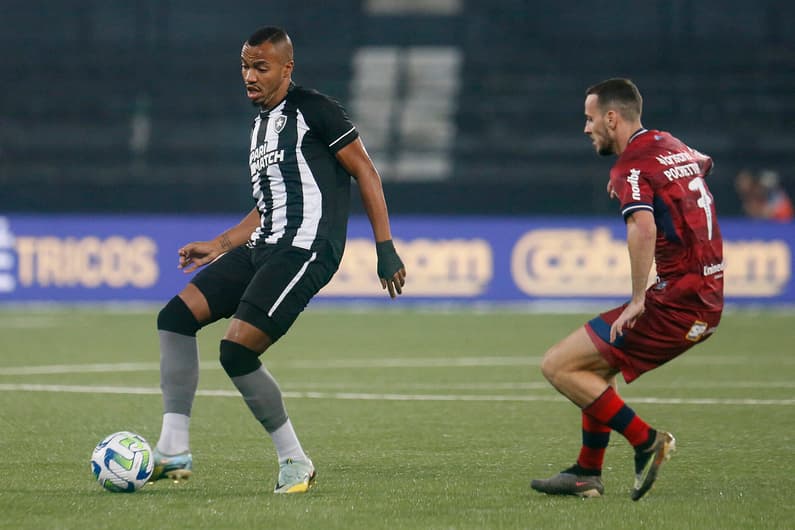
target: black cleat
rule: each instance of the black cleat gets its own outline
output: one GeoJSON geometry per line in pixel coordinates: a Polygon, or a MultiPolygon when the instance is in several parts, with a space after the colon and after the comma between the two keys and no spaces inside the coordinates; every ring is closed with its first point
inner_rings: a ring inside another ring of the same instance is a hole
{"type": "Polygon", "coordinates": [[[672,434],[662,431],[658,431],[654,441],[650,447],[642,451],[636,451],[635,460],[635,468],[636,474],[634,486],[631,495],[632,500],[636,501],[643,497],[652,487],[657,477],[660,468],[663,463],[670,459],[672,454],[676,448],[676,441],[672,434]]]}
{"type": "Polygon", "coordinates": [[[547,479],[535,479],[531,481],[531,487],[540,492],[552,495],[572,495],[582,497],[599,497],[604,493],[604,489],[600,475],[582,475],[579,466],[575,465],[547,479]]]}

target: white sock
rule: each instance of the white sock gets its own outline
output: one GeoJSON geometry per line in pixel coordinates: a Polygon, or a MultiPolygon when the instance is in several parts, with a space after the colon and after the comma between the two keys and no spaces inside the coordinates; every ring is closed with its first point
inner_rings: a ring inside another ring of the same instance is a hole
{"type": "Polygon", "coordinates": [[[189,451],[189,427],[190,417],[186,415],[175,413],[164,413],[163,418],[162,427],[160,437],[156,447],[161,454],[168,455],[174,455],[189,451]]]}
{"type": "Polygon", "coordinates": [[[290,459],[294,461],[309,461],[309,459],[303,450],[294,430],[289,417],[285,424],[274,431],[270,433],[277,453],[277,457],[280,464],[290,459]]]}

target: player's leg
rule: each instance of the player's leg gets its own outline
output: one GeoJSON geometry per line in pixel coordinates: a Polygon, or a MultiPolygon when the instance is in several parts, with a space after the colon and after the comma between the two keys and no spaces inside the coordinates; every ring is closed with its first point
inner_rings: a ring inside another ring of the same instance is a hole
{"type": "MultiPolygon", "coordinates": [[[[597,421],[583,411],[581,415],[582,431],[582,445],[577,459],[574,465],[549,479],[536,479],[531,482],[531,486],[535,489],[546,493],[574,495],[585,497],[597,497],[604,493],[604,489],[601,480],[601,476],[605,453],[609,443],[611,428],[597,421]]],[[[608,381],[611,387],[616,388],[616,378],[612,377],[608,381]]]]}
{"type": "MultiPolygon", "coordinates": [[[[587,335],[580,328],[554,346],[546,353],[542,362],[542,373],[559,391],[581,407],[590,402],[607,388],[615,384],[615,370],[599,356],[587,335]]],[[[604,455],[612,428],[583,412],[582,417],[582,446],[576,464],[547,479],[536,479],[531,482],[531,488],[550,494],[576,495],[582,497],[598,497],[604,493],[601,477],[601,472],[604,455]]]]}
{"type": "Polygon", "coordinates": [[[313,296],[330,278],[337,265],[314,252],[292,248],[281,250],[269,257],[258,270],[242,298],[237,311],[221,344],[221,364],[241,394],[252,413],[269,434],[276,450],[280,471],[275,490],[278,493],[295,493],[308,491],[316,476],[314,466],[303,450],[286,410],[278,383],[259,360],[259,355],[286,333],[313,296]]]}
{"type": "MultiPolygon", "coordinates": [[[[242,396],[251,412],[270,436],[275,448],[280,469],[275,489],[276,493],[298,493],[307,491],[315,481],[316,473],[313,464],[305,452],[296,434],[286,409],[278,382],[260,361],[258,352],[263,352],[273,343],[269,335],[246,321],[234,317],[220,346],[220,361],[227,374],[242,396]]],[[[262,317],[251,318],[251,308],[241,317],[259,321],[262,317]]]]}
{"type": "MultiPolygon", "coordinates": [[[[588,322],[585,329],[596,347],[609,364],[620,369],[629,384],[642,374],[668,362],[693,346],[696,342],[692,340],[694,327],[704,332],[708,326],[704,322],[717,322],[712,315],[703,322],[698,315],[667,309],[659,304],[647,304],[645,313],[632,329],[625,329],[624,335],[611,343],[609,339],[609,328],[623,310],[624,306],[617,307],[600,315],[588,322]]],[[[638,501],[654,484],[661,465],[670,458],[676,447],[675,437],[670,433],[649,428],[623,401],[617,402],[608,391],[584,411],[598,419],[612,409],[617,409],[614,419],[618,424],[627,423],[626,432],[635,431],[635,438],[625,435],[635,448],[635,483],[630,498],[638,501]],[[637,444],[648,427],[648,434],[645,442],[637,444]]]]}
{"type": "Polygon", "coordinates": [[[170,478],[175,480],[186,479],[191,475],[192,457],[190,452],[189,429],[190,417],[199,379],[199,355],[196,337],[196,332],[205,325],[233,313],[245,285],[243,281],[248,266],[250,276],[252,272],[245,253],[243,249],[230,253],[205,269],[160,311],[157,322],[160,345],[160,380],[163,399],[163,413],[161,431],[155,450],[156,465],[151,480],[170,478]]]}
{"type": "Polygon", "coordinates": [[[157,324],[160,347],[160,379],[163,402],[163,412],[160,436],[155,447],[156,468],[150,480],[154,481],[163,478],[183,480],[191,476],[192,460],[189,450],[189,426],[191,410],[197,387],[199,374],[199,363],[196,333],[209,317],[207,302],[195,286],[189,284],[179,295],[170,300],[158,315],[157,324]]]}
{"type": "MultiPolygon", "coordinates": [[[[658,439],[658,433],[645,422],[624,402],[610,383],[619,369],[611,365],[600,352],[585,327],[581,327],[548,350],[542,363],[542,371],[547,379],[564,395],[581,407],[584,415],[584,427],[598,430],[601,424],[619,432],[632,444],[636,451],[636,469],[641,461],[644,466],[651,450],[655,450],[660,443],[664,444],[667,433],[662,433],[663,440],[658,439]]],[[[558,493],[582,494],[581,488],[594,487],[587,491],[595,490],[601,493],[595,480],[583,478],[596,476],[596,470],[589,470],[579,463],[558,475],[553,485],[535,481],[535,490],[547,485],[547,492],[558,493]],[[566,488],[570,491],[558,491],[566,488]]],[[[605,440],[603,434],[597,433],[595,437],[584,433],[584,445],[592,445],[598,448],[605,440]]],[[[586,460],[590,452],[586,450],[586,460]]]]}
{"type": "MultiPolygon", "coordinates": [[[[272,437],[280,464],[288,460],[299,461],[308,460],[290,422],[278,383],[272,375],[260,361],[260,352],[264,352],[273,341],[268,334],[246,321],[233,318],[220,346],[220,361],[225,371],[241,394],[252,413],[272,437]]],[[[250,310],[247,310],[243,318],[251,318],[250,310]]]]}
{"type": "MultiPolygon", "coordinates": [[[[582,426],[582,444],[576,464],[584,475],[601,475],[606,449],[608,447],[611,429],[610,427],[599,422],[584,412],[581,414],[582,426]]],[[[608,384],[615,389],[616,387],[616,380],[615,376],[608,380],[608,384]]]]}
{"type": "Polygon", "coordinates": [[[591,403],[609,387],[609,383],[618,372],[599,352],[586,331],[584,327],[580,327],[549,349],[542,359],[541,370],[546,379],[561,393],[582,409],[591,403]]]}

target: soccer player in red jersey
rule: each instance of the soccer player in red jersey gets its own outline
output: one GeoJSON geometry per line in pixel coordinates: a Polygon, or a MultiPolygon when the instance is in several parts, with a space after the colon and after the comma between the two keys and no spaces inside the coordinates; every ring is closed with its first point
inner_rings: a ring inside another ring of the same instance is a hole
{"type": "Polygon", "coordinates": [[[672,434],[654,429],[625,404],[616,391],[616,376],[620,372],[627,383],[680,355],[694,345],[707,339],[717,329],[723,306],[723,271],[722,240],[712,196],[704,179],[713,167],[711,158],[691,148],[667,132],[644,129],[641,123],[642,98],[636,86],[628,79],[609,79],[586,90],[584,132],[590,137],[598,155],[618,155],[607,186],[608,195],[619,200],[626,225],[631,272],[632,297],[627,303],[597,316],[552,347],[545,353],[541,368],[544,375],[555,388],[582,409],[582,447],[576,464],[549,479],[533,480],[530,487],[544,493],[595,497],[605,493],[600,474],[611,429],[623,434],[635,449],[635,481],[630,498],[638,501],[654,484],[660,467],[676,448],[672,434]],[[656,261],[657,281],[647,288],[652,263],[656,261]]]}

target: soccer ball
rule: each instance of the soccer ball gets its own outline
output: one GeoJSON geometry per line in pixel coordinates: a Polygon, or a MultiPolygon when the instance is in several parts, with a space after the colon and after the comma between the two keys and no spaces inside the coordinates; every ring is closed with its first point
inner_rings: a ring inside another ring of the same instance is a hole
{"type": "Polygon", "coordinates": [[[138,434],[126,431],[122,431],[110,435],[98,443],[91,456],[91,469],[95,478],[104,489],[114,492],[134,492],[142,488],[150,477],[154,468],[153,452],[148,442],[138,434]]]}

